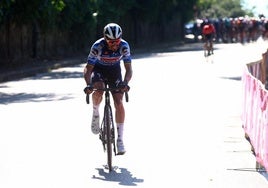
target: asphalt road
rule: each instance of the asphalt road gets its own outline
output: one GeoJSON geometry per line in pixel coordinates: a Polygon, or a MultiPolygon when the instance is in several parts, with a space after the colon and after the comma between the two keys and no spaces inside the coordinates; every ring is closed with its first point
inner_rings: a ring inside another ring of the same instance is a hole
{"type": "Polygon", "coordinates": [[[111,174],[102,166],[106,164],[106,156],[103,151],[98,136],[93,135],[90,130],[92,107],[86,104],[84,95],[82,91],[85,85],[82,76],[83,64],[57,69],[49,73],[39,74],[35,76],[15,81],[0,83],[0,112],[1,116],[0,133],[0,188],[7,188],[23,187],[32,188],[81,188],[92,187],[97,188],[131,186],[146,187],[194,187],[263,188],[268,186],[266,172],[255,172],[255,160],[250,150],[250,144],[245,140],[240,118],[242,105],[241,100],[242,91],[241,84],[241,77],[245,64],[259,59],[268,46],[264,41],[247,45],[235,44],[221,44],[215,45],[215,54],[208,59],[204,58],[199,44],[192,44],[193,50],[189,46],[171,47],[164,53],[148,53],[134,57],[133,62],[134,75],[130,85],[130,102],[126,104],[125,142],[127,153],[123,156],[116,156],[113,161],[116,168],[111,174]]]}

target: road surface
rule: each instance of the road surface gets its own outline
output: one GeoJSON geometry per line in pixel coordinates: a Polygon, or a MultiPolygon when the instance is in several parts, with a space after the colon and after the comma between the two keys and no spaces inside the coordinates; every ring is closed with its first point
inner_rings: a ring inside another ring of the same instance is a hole
{"type": "Polygon", "coordinates": [[[173,48],[170,52],[160,53],[149,53],[133,57],[134,76],[130,84],[130,102],[126,103],[125,144],[127,152],[124,156],[113,157],[116,170],[110,173],[102,166],[106,164],[106,156],[103,151],[99,138],[91,133],[90,126],[92,107],[86,104],[84,95],[82,91],[85,85],[82,74],[84,64],[58,69],[51,72],[15,81],[0,83],[0,112],[1,116],[0,133],[0,188],[16,188],[20,187],[35,188],[85,188],[92,187],[96,188],[134,186],[141,187],[209,187],[222,188],[254,187],[263,188],[268,186],[266,173],[255,172],[255,159],[250,150],[250,144],[245,140],[240,118],[242,89],[241,84],[241,77],[245,64],[260,59],[262,54],[267,48],[267,43],[259,42],[245,45],[237,44],[221,44],[215,45],[215,55],[206,60],[203,56],[203,51],[199,49],[201,44],[192,44],[193,49],[186,46],[173,48]]]}

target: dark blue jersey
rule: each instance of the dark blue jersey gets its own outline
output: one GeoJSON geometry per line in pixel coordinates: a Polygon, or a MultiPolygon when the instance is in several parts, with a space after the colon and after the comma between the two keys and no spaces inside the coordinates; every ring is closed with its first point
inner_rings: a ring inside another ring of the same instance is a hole
{"type": "Polygon", "coordinates": [[[109,50],[106,42],[104,38],[102,38],[98,40],[92,45],[90,52],[88,56],[87,63],[95,66],[96,65],[99,67],[103,66],[105,67],[112,66],[116,66],[120,65],[120,61],[123,60],[124,63],[131,63],[131,57],[129,44],[124,40],[122,38],[120,44],[119,42],[119,47],[117,51],[115,51],[109,50]]]}

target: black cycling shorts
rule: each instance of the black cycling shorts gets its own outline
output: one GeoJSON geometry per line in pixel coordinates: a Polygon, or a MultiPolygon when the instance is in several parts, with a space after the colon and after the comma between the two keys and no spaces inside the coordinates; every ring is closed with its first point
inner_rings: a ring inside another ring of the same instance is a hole
{"type": "Polygon", "coordinates": [[[107,83],[109,87],[114,88],[119,84],[122,80],[121,68],[120,65],[114,66],[108,66],[106,67],[95,65],[93,71],[93,73],[91,77],[91,80],[93,84],[100,81],[105,82],[107,83]]]}
{"type": "Polygon", "coordinates": [[[205,36],[205,40],[212,41],[213,37],[213,34],[205,34],[207,35],[203,35],[205,36]]]}

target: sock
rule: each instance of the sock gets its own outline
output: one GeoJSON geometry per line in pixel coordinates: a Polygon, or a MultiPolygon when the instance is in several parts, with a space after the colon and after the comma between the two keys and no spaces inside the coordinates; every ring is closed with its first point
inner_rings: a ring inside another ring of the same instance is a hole
{"type": "Polygon", "coordinates": [[[95,116],[99,116],[99,105],[93,105],[93,115],[95,116]]]}
{"type": "Polygon", "coordinates": [[[117,123],[117,128],[118,138],[119,140],[123,140],[123,135],[124,123],[117,123]]]}

